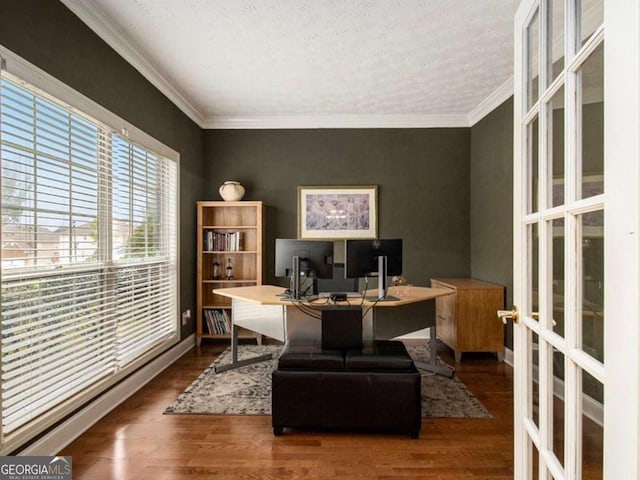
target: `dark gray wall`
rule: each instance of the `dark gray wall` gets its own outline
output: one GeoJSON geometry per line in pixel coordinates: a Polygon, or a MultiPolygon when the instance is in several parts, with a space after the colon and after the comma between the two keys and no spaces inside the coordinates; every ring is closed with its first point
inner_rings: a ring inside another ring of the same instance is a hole
{"type": "MultiPolygon", "coordinates": [[[[513,275],[513,102],[512,98],[505,102],[471,128],[470,167],[471,180],[470,187],[470,211],[471,277],[506,285],[506,306],[512,306],[513,275]]],[[[506,345],[512,349],[512,327],[509,323],[506,336],[506,345]]]]}
{"type": "MultiPolygon", "coordinates": [[[[180,213],[181,251],[180,255],[181,309],[195,309],[195,201],[202,197],[205,185],[202,176],[202,130],[186,116],[150,83],[94,33],[60,2],[52,0],[0,0],[0,44],[32,63],[180,153],[180,213]]],[[[193,322],[182,329],[182,339],[194,330],[193,322]]]]}
{"type": "Polygon", "coordinates": [[[470,272],[469,215],[469,150],[470,132],[468,128],[446,129],[343,129],[293,130],[204,130],[205,177],[208,185],[206,197],[219,200],[218,187],[225,180],[238,180],[246,186],[246,200],[263,200],[267,206],[266,249],[266,282],[274,282],[274,238],[295,238],[297,234],[297,187],[301,185],[378,185],[379,238],[404,238],[404,271],[409,282],[416,285],[428,285],[432,276],[468,276],[470,272]]]}

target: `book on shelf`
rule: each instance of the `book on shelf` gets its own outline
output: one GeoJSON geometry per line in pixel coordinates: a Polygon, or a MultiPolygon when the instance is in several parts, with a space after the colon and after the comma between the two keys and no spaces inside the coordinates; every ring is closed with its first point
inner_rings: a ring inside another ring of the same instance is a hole
{"type": "Polygon", "coordinates": [[[204,309],[204,315],[208,332],[208,333],[213,334],[217,333],[215,331],[213,315],[211,310],[209,309],[204,309]]]}
{"type": "Polygon", "coordinates": [[[214,311],[216,322],[216,324],[217,330],[219,334],[228,334],[229,332],[226,325],[224,321],[223,313],[223,311],[218,309],[214,311]]]}
{"type": "Polygon", "coordinates": [[[231,252],[238,251],[243,251],[244,247],[244,232],[240,231],[228,232],[218,232],[211,230],[207,230],[204,232],[203,245],[203,251],[227,251],[231,252]]]}
{"type": "Polygon", "coordinates": [[[226,309],[222,309],[223,319],[225,327],[228,333],[231,333],[232,328],[231,321],[229,314],[229,311],[226,309]]]}
{"type": "Polygon", "coordinates": [[[231,323],[229,314],[227,310],[223,308],[216,308],[214,309],[204,309],[204,315],[208,332],[211,334],[229,334],[231,331],[231,323]]]}

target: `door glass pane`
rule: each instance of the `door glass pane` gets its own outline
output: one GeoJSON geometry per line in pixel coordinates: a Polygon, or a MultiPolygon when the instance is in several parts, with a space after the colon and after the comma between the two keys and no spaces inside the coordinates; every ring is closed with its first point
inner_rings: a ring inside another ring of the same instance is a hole
{"type": "Polygon", "coordinates": [[[554,454],[562,466],[564,463],[564,439],[565,417],[564,400],[565,396],[564,389],[565,372],[564,355],[559,351],[554,349],[553,354],[553,373],[554,381],[553,396],[551,408],[553,417],[553,421],[552,436],[551,440],[554,454]]]}
{"type": "Polygon", "coordinates": [[[604,46],[602,42],[580,68],[578,72],[578,84],[581,94],[580,118],[582,142],[581,148],[582,156],[582,172],[581,180],[578,186],[579,198],[586,198],[603,193],[604,189],[603,175],[604,171],[604,81],[603,77],[604,59],[604,46]]]}
{"type": "Polygon", "coordinates": [[[564,25],[565,15],[564,0],[549,0],[548,10],[549,16],[548,40],[549,50],[550,70],[551,74],[547,76],[549,85],[561,73],[564,67],[564,25]]]}
{"type": "Polygon", "coordinates": [[[530,382],[529,384],[531,396],[529,403],[529,417],[538,428],[539,426],[539,357],[539,352],[538,335],[532,332],[531,333],[529,338],[530,378],[530,382]]]}
{"type": "Polygon", "coordinates": [[[565,236],[564,219],[556,219],[552,221],[552,247],[551,245],[552,264],[551,268],[552,272],[552,280],[551,284],[552,290],[552,327],[554,332],[564,337],[565,297],[565,271],[564,267],[565,257],[565,236]]]}
{"type": "Polygon", "coordinates": [[[564,162],[564,149],[565,145],[564,138],[565,129],[564,112],[564,87],[561,87],[556,93],[549,102],[548,115],[548,143],[551,178],[552,184],[550,188],[551,196],[551,205],[554,207],[564,204],[565,169],[564,162]]]}
{"type": "Polygon", "coordinates": [[[537,480],[539,477],[539,466],[540,458],[538,450],[534,443],[529,439],[529,446],[531,453],[531,461],[529,471],[529,478],[532,480],[537,480]]]}
{"type": "Polygon", "coordinates": [[[539,147],[538,136],[539,120],[537,116],[527,127],[527,150],[528,184],[527,213],[537,212],[539,208],[538,194],[539,178],[539,147]]]}
{"type": "Polygon", "coordinates": [[[582,480],[601,480],[603,477],[603,439],[602,412],[604,408],[603,384],[597,380],[585,371],[582,371],[582,382],[583,386],[582,391],[583,406],[582,425],[582,480]]]}
{"type": "Polygon", "coordinates": [[[537,102],[539,96],[539,88],[538,84],[539,74],[539,48],[540,44],[539,37],[539,11],[536,11],[531,21],[526,30],[527,40],[527,96],[527,111],[537,102]]]}
{"type": "Polygon", "coordinates": [[[582,314],[582,349],[604,364],[604,349],[603,345],[604,329],[604,239],[603,235],[604,227],[604,211],[597,211],[584,214],[578,217],[581,226],[582,236],[581,242],[582,250],[582,296],[581,300],[582,314]]]}
{"type": "Polygon", "coordinates": [[[527,316],[538,320],[539,304],[539,294],[538,290],[539,286],[539,240],[538,223],[527,226],[530,256],[528,264],[529,274],[529,308],[527,314],[527,316]]]}
{"type": "Polygon", "coordinates": [[[595,31],[603,22],[603,0],[582,0],[577,3],[580,9],[579,16],[580,14],[580,33],[581,45],[583,45],[592,35],[595,31]]]}

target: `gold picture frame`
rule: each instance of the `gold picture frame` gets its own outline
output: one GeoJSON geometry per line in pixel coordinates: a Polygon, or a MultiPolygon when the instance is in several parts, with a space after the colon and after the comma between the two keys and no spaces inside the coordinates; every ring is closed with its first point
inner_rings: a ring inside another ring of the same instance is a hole
{"type": "Polygon", "coordinates": [[[363,186],[299,186],[297,194],[298,202],[298,238],[303,239],[370,239],[377,238],[377,193],[378,187],[373,184],[363,186]]]}

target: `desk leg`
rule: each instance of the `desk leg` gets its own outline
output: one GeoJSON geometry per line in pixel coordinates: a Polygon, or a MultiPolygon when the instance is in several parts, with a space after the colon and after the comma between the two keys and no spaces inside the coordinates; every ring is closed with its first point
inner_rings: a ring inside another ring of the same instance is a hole
{"type": "Polygon", "coordinates": [[[437,344],[436,327],[435,324],[430,327],[430,336],[429,340],[430,352],[429,362],[421,361],[414,361],[414,363],[418,369],[426,370],[437,374],[453,378],[455,371],[453,368],[447,365],[438,365],[437,360],[437,344]]]}
{"type": "Polygon", "coordinates": [[[254,363],[270,360],[273,358],[271,354],[266,354],[241,360],[238,360],[238,326],[233,322],[231,336],[231,350],[232,362],[224,365],[219,365],[215,367],[215,373],[219,373],[254,363]]]}

